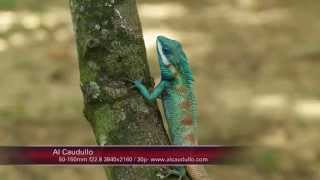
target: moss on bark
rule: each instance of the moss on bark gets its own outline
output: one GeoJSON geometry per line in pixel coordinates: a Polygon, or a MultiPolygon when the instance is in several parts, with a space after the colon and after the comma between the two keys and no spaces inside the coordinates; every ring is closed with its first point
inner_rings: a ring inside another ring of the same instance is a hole
{"type": "MultiPolygon", "coordinates": [[[[101,145],[157,145],[170,144],[162,123],[161,116],[156,105],[148,103],[133,89],[129,89],[132,85],[123,79],[144,79],[146,83],[149,87],[153,85],[153,81],[150,75],[146,58],[145,48],[135,0],[70,0],[70,5],[76,38],[80,72],[81,87],[84,99],[84,113],[87,119],[90,123],[95,134],[97,143],[101,145]]],[[[162,167],[106,167],[105,169],[109,180],[148,179],[157,179],[156,174],[162,167]]]]}

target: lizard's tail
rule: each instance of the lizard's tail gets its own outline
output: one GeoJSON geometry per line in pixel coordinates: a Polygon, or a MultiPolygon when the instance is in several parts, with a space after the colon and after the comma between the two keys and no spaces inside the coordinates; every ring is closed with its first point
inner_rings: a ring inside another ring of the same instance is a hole
{"type": "Polygon", "coordinates": [[[203,165],[189,165],[185,168],[187,168],[187,172],[188,172],[192,179],[193,180],[212,180],[214,179],[210,178],[209,177],[206,170],[205,169],[203,165]]]}

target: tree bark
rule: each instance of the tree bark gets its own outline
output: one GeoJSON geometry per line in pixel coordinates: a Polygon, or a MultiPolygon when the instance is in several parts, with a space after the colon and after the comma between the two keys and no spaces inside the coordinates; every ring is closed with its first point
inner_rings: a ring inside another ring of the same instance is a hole
{"type": "MultiPolygon", "coordinates": [[[[90,123],[95,134],[96,140],[99,145],[159,145],[170,144],[162,122],[160,113],[155,103],[148,103],[137,92],[126,79],[136,80],[142,78],[149,87],[153,86],[153,82],[149,72],[141,27],[137,11],[135,0],[70,0],[70,4],[76,39],[78,54],[80,72],[81,88],[83,93],[84,103],[84,112],[85,116],[90,123]]],[[[159,172],[161,167],[104,167],[109,180],[127,180],[132,179],[147,180],[157,179],[156,173],[159,172]]]]}

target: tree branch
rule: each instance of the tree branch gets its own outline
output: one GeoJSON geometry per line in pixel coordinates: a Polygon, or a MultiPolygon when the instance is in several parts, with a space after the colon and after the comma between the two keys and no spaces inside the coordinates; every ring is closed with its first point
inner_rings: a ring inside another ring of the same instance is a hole
{"type": "MultiPolygon", "coordinates": [[[[137,11],[135,0],[70,0],[70,4],[77,45],[80,73],[81,87],[84,99],[84,114],[91,125],[95,134],[97,143],[101,145],[111,144],[114,145],[158,145],[169,144],[168,138],[162,123],[161,116],[156,105],[148,103],[133,89],[129,88],[133,85],[125,80],[144,79],[146,84],[150,87],[154,84],[149,72],[141,27],[137,11]]],[[[106,167],[105,169],[109,180],[132,179],[137,179],[141,180],[148,179],[157,179],[156,174],[160,169],[160,167],[106,167]]]]}

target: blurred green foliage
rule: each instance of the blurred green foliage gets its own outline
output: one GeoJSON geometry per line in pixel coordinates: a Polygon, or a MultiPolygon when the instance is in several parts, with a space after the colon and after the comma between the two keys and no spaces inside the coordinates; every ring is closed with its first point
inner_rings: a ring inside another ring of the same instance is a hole
{"type": "Polygon", "coordinates": [[[260,170],[265,172],[266,173],[271,173],[276,172],[279,168],[279,161],[282,161],[275,150],[264,150],[264,151],[259,153],[259,157],[256,160],[256,167],[260,170]]]}
{"type": "Polygon", "coordinates": [[[7,9],[14,9],[16,7],[17,1],[18,0],[1,0],[0,3],[0,9],[6,10],[7,9]]]}

